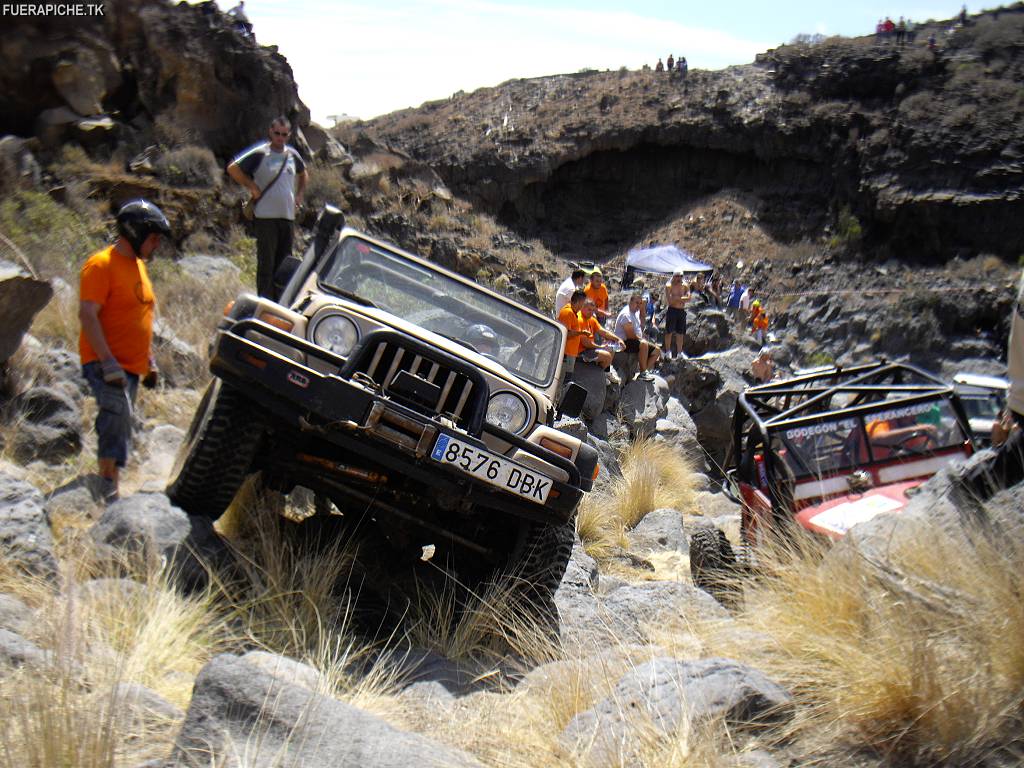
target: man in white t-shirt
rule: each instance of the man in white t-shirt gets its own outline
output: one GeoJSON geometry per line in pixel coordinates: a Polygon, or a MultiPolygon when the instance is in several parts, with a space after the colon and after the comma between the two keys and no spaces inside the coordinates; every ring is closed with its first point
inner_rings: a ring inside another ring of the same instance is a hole
{"type": "Polygon", "coordinates": [[[738,312],[741,322],[746,323],[750,316],[751,306],[753,298],[753,292],[749,286],[743,290],[739,300],[739,312],[738,312]]]}
{"type": "Polygon", "coordinates": [[[628,353],[635,353],[638,357],[638,379],[645,380],[650,380],[651,376],[648,371],[656,364],[660,357],[660,350],[653,346],[643,338],[643,325],[640,314],[644,299],[640,293],[633,293],[629,298],[628,304],[620,311],[615,321],[614,334],[624,341],[624,350],[628,353]]]}
{"type": "Polygon", "coordinates": [[[581,269],[575,269],[571,274],[559,287],[556,293],[555,301],[553,309],[553,315],[557,318],[561,309],[569,303],[573,293],[584,290],[586,283],[587,275],[585,271],[581,269]]]}

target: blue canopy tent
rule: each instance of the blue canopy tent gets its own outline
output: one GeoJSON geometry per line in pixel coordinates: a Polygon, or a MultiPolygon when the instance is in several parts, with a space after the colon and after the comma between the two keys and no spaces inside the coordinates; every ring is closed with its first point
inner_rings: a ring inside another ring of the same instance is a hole
{"type": "Polygon", "coordinates": [[[626,261],[626,274],[623,282],[624,286],[630,285],[636,272],[654,273],[670,275],[676,272],[687,274],[712,272],[715,267],[697,260],[691,254],[675,245],[670,244],[632,250],[628,253],[626,261]]]}

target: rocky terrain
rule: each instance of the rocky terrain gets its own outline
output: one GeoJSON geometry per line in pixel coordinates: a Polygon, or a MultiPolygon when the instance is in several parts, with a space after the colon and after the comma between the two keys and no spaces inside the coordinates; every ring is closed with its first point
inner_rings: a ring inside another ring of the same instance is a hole
{"type": "Polygon", "coordinates": [[[0,765],[21,766],[492,765],[537,766],[1015,765],[1021,757],[1022,539],[1019,486],[987,504],[988,536],[964,528],[943,474],[933,479],[901,519],[882,518],[830,552],[776,553],[728,610],[689,581],[687,540],[698,527],[714,524],[736,539],[739,510],[718,485],[736,400],[749,380],[753,340],[721,311],[693,303],[686,359],[667,362],[652,381],[626,381],[581,364],[577,375],[590,391],[582,419],[559,425],[597,447],[601,481],[579,510],[576,547],[556,599],[561,620],[558,642],[527,623],[497,585],[458,614],[445,595],[418,595],[397,622],[384,623],[367,595],[357,541],[311,547],[298,519],[311,512],[308,498],[264,498],[247,489],[216,525],[189,518],[162,494],[172,461],[208,377],[205,350],[224,303],[253,283],[253,243],[237,219],[238,193],[220,169],[279,112],[293,116],[313,172],[298,248],[324,201],[341,205],[351,223],[547,311],[569,262],[590,258],[608,266],[616,305],[624,300],[616,277],[630,246],[671,240],[757,288],[770,312],[780,368],[882,355],[911,358],[947,375],[960,368],[1001,373],[1020,239],[1022,7],[923,28],[907,50],[861,38],[779,48],[747,66],[692,74],[686,84],[647,72],[587,72],[504,84],[328,133],[310,122],[284,55],[237,36],[222,16],[155,0],[117,1],[100,21],[19,23],[0,29],[0,164],[0,765]],[[161,312],[155,337],[163,384],[139,398],[134,449],[122,500],[105,508],[95,501],[93,405],[78,370],[75,280],[81,257],[107,240],[113,207],[141,193],[171,215],[179,253],[151,270],[161,312]],[[934,29],[941,37],[938,55],[920,45],[934,29]]]}

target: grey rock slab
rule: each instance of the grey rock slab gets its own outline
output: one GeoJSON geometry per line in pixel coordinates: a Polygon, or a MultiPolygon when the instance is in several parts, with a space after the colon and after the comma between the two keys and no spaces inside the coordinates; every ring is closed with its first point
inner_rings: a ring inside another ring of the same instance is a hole
{"type": "Polygon", "coordinates": [[[610,591],[602,590],[600,594],[556,593],[556,601],[562,621],[562,639],[567,645],[602,647],[610,643],[647,643],[646,628],[663,617],[684,615],[698,617],[725,618],[729,615],[710,595],[686,583],[665,581],[647,581],[635,584],[625,583],[610,591]]]}
{"type": "Polygon", "coordinates": [[[32,574],[56,583],[59,573],[58,564],[53,552],[53,541],[46,506],[41,492],[31,484],[0,473],[0,550],[9,561],[32,574]]]}
{"type": "Polygon", "coordinates": [[[682,513],[676,510],[665,508],[654,510],[643,517],[633,529],[627,532],[630,548],[639,552],[660,551],[671,551],[684,552],[688,551],[688,539],[684,531],[682,513]]]}
{"type": "Polygon", "coordinates": [[[653,376],[648,380],[635,379],[623,386],[618,406],[618,411],[622,420],[634,437],[650,437],[655,433],[658,420],[667,416],[667,402],[669,391],[666,381],[658,376],[653,376]]]}
{"type": "Polygon", "coordinates": [[[145,435],[144,442],[146,457],[141,469],[142,475],[139,492],[148,493],[161,493],[166,486],[179,448],[185,437],[185,431],[172,425],[163,424],[156,427],[145,435]]]}
{"type": "Polygon", "coordinates": [[[568,745],[589,745],[587,761],[591,765],[602,765],[624,758],[628,763],[631,746],[629,736],[638,723],[649,723],[668,735],[685,719],[694,724],[720,718],[735,726],[785,721],[793,714],[792,697],[784,688],[756,669],[732,660],[717,658],[686,661],[665,657],[652,660],[625,674],[617,683],[611,695],[590,709],[575,716],[563,732],[562,739],[568,745]]]}
{"type": "Polygon", "coordinates": [[[226,768],[240,768],[253,765],[284,765],[308,768],[358,766],[365,768],[406,768],[410,765],[479,766],[475,758],[416,734],[401,731],[375,716],[344,703],[286,683],[233,655],[220,655],[209,662],[198,674],[189,708],[171,757],[182,766],[205,768],[213,762],[226,768]]]}
{"type": "Polygon", "coordinates": [[[393,676],[398,685],[404,687],[422,683],[437,683],[454,696],[463,696],[476,691],[493,689],[502,678],[501,674],[491,674],[496,671],[494,666],[450,659],[434,651],[418,648],[403,649],[382,653],[375,666],[387,669],[389,676],[393,676]]]}
{"type": "Polygon", "coordinates": [[[693,510],[707,518],[713,518],[740,513],[741,507],[723,493],[714,493],[706,491],[701,491],[694,495],[693,510]]]}
{"type": "Polygon", "coordinates": [[[48,509],[52,515],[56,515],[76,517],[89,517],[98,512],[102,507],[102,481],[98,474],[87,474],[79,477],[55,489],[47,498],[48,509]]]}
{"type": "Polygon", "coordinates": [[[35,669],[40,669],[50,666],[51,660],[51,654],[20,635],[7,629],[0,629],[0,663],[15,667],[27,667],[35,669]]]}
{"type": "Polygon", "coordinates": [[[0,628],[20,634],[30,627],[34,622],[34,613],[28,606],[15,596],[8,594],[0,594],[0,628]]]}
{"type": "Polygon", "coordinates": [[[252,651],[241,656],[242,660],[258,668],[262,671],[288,684],[297,685],[312,691],[316,691],[323,687],[325,681],[319,671],[309,665],[282,655],[261,651],[252,651]]]}

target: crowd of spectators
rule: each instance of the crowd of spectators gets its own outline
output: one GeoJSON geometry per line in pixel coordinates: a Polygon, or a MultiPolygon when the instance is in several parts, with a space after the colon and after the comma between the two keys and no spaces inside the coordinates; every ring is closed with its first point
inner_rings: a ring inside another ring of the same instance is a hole
{"type": "Polygon", "coordinates": [[[652,274],[634,279],[623,306],[616,312],[611,305],[609,290],[600,267],[574,269],[557,289],[554,308],[556,317],[568,330],[565,348],[565,382],[572,379],[578,363],[592,363],[606,371],[623,358],[634,364],[621,366],[639,380],[650,380],[651,372],[667,360],[687,357],[685,350],[689,343],[687,324],[688,313],[706,308],[724,311],[741,333],[748,336],[761,350],[751,364],[751,378],[756,381],[769,381],[775,374],[769,346],[772,340],[767,309],[751,287],[734,280],[726,287],[721,275],[716,272],[700,276],[675,273],[664,282],[661,276],[652,274]]]}

